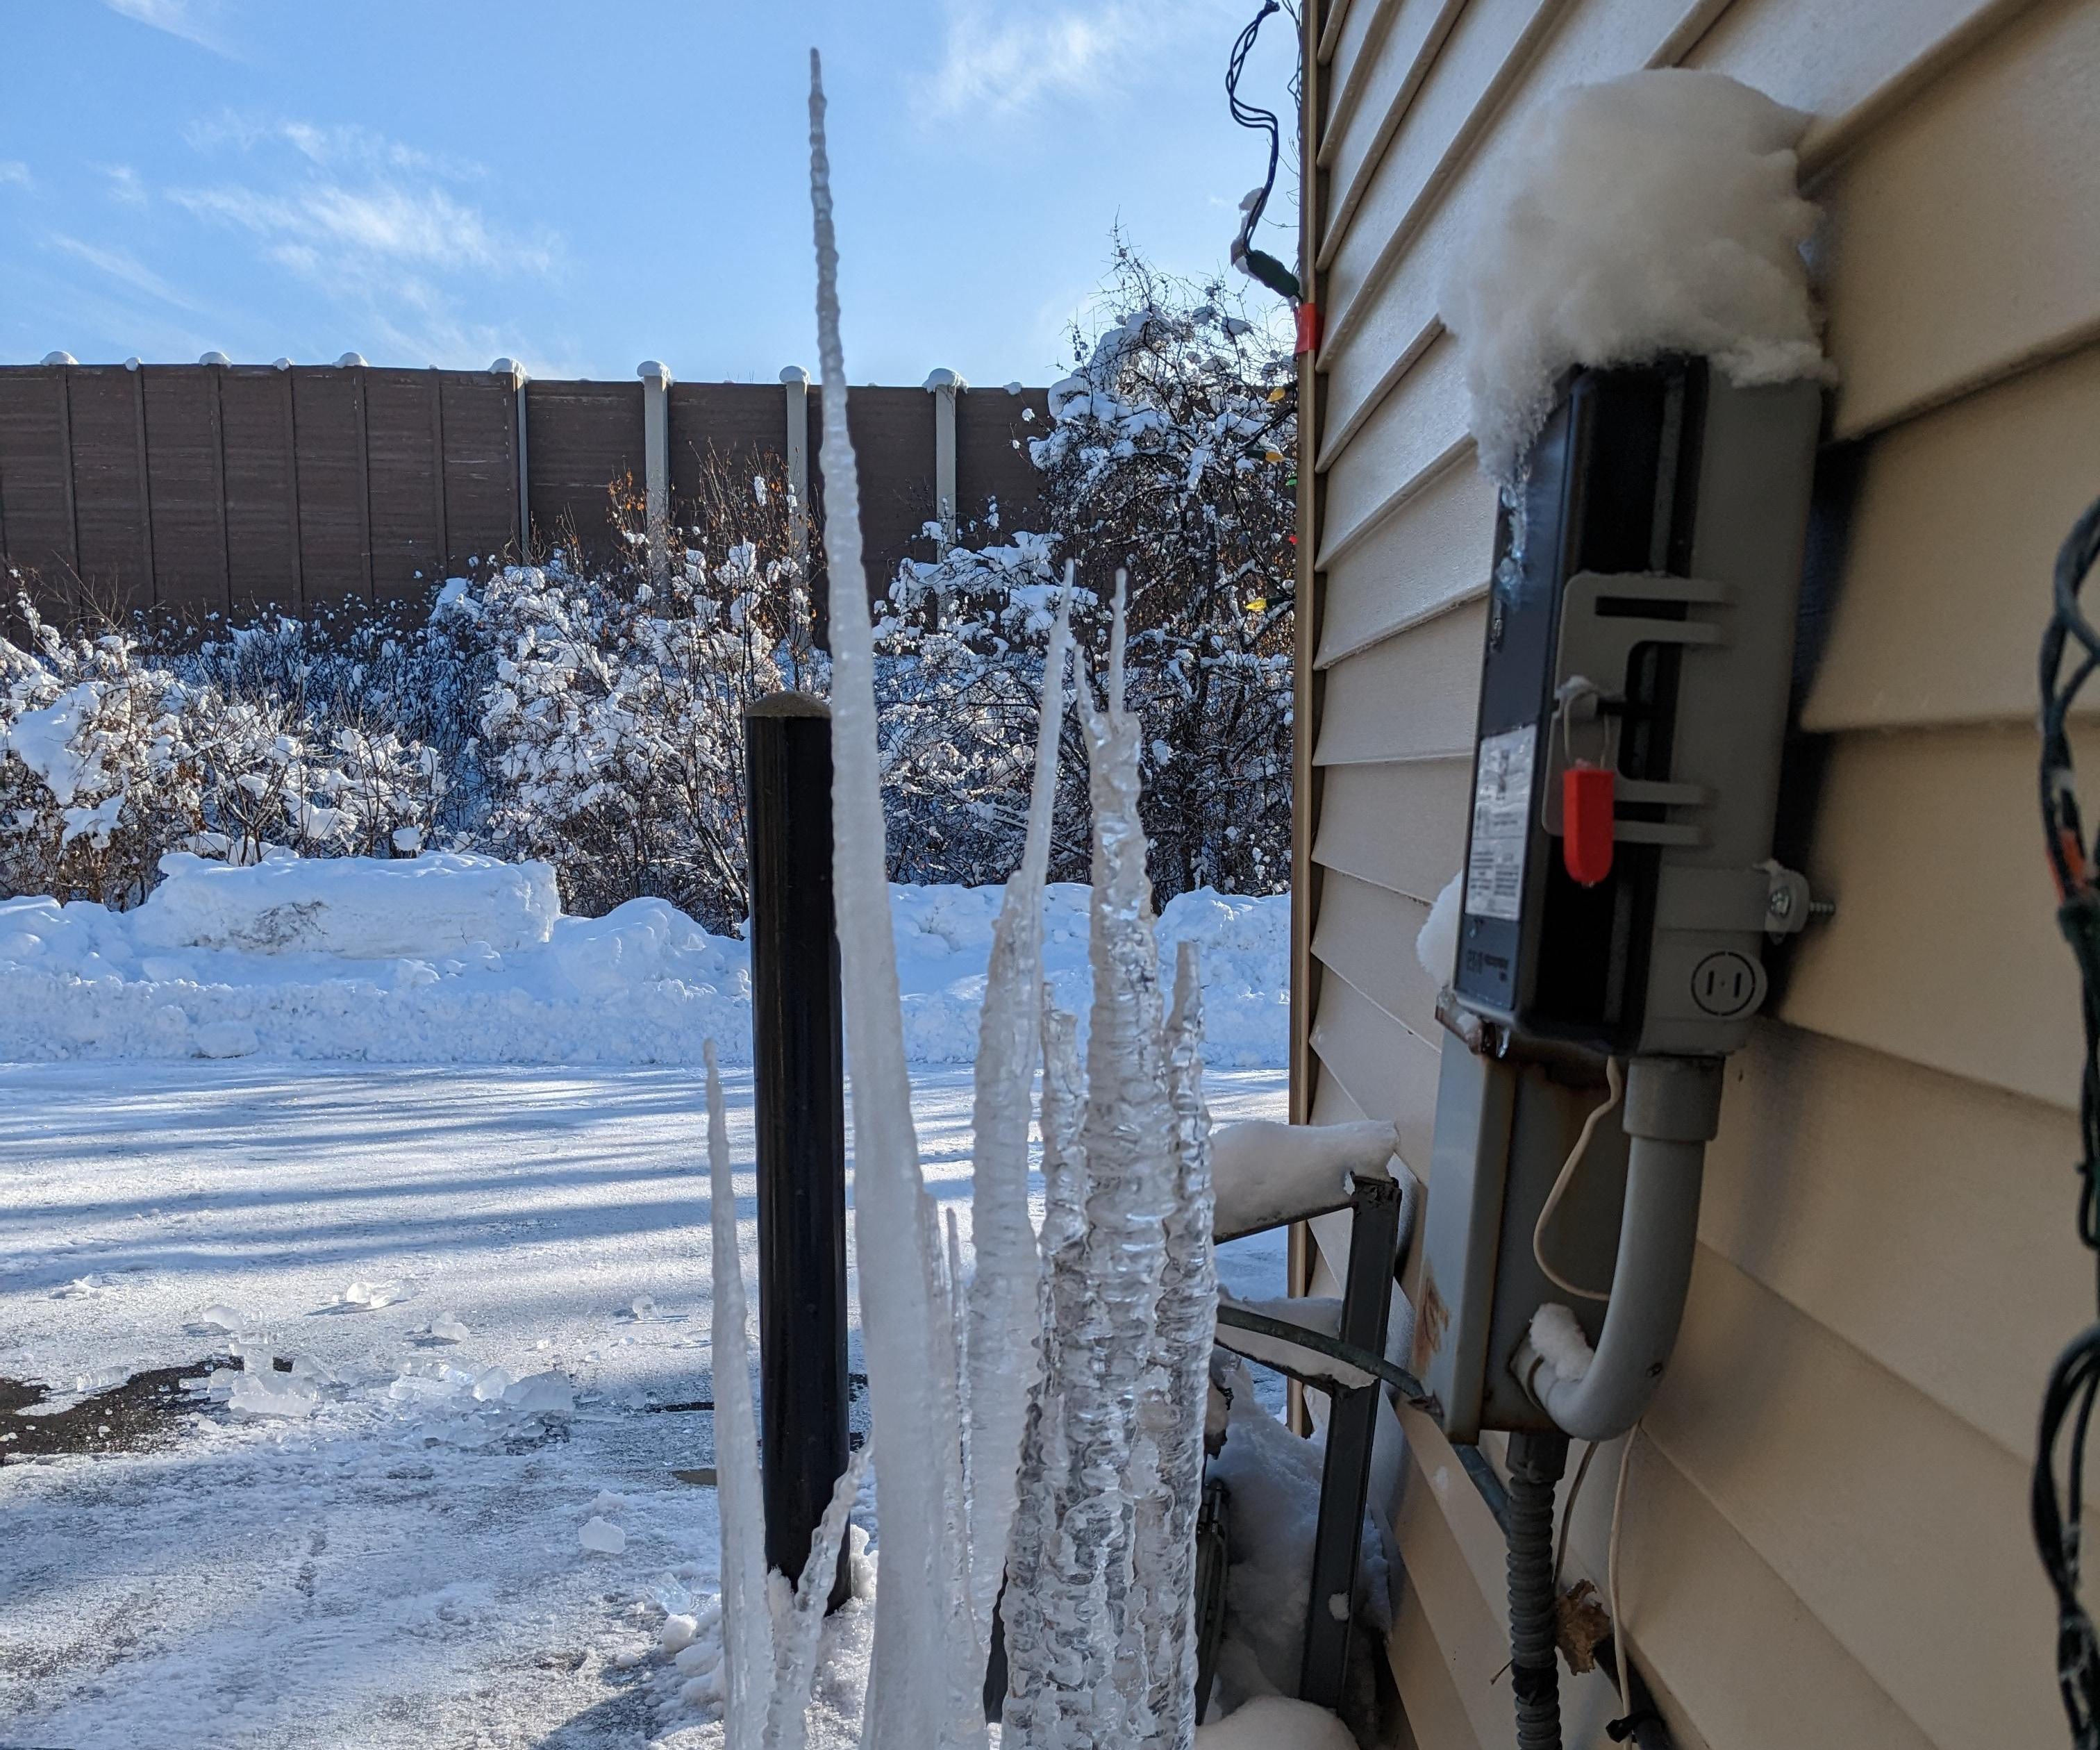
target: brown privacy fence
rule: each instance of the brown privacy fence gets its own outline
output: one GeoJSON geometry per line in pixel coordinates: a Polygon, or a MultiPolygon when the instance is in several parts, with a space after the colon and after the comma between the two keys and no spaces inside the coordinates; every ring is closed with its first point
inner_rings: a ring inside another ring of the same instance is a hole
{"type": "MultiPolygon", "coordinates": [[[[693,498],[710,455],[783,471],[808,502],[820,491],[821,391],[792,370],[778,384],[678,383],[653,362],[633,381],[533,381],[505,361],[487,372],[372,368],[354,359],[335,366],[154,365],[0,367],[0,558],[35,578],[40,606],[60,613],[82,606],[232,615],[412,599],[476,558],[541,555],[571,534],[589,554],[611,543],[610,487],[629,481],[655,526],[693,498]]],[[[883,588],[902,558],[933,555],[921,532],[928,520],[977,517],[995,501],[1004,529],[1031,527],[1038,496],[1025,440],[1047,430],[1046,390],[968,388],[940,371],[922,388],[852,387],[848,421],[857,447],[870,588],[883,588]]]]}

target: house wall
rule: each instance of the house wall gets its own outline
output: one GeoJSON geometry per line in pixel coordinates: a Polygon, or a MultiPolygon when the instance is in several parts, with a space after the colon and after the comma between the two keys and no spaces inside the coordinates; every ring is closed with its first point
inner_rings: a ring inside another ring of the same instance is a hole
{"type": "MultiPolygon", "coordinates": [[[[1817,659],[1799,714],[1811,756],[1783,804],[1782,831],[1837,916],[1796,943],[1752,1046],[1730,1065],[1682,1342],[1631,1457],[1620,1559],[1626,1631],[1680,1746],[1992,1746],[2061,1742],[2052,1606],[2027,1530],[2026,1492],[2040,1388],[2058,1347],[2093,1316],[2093,1265],[2074,1235],[2079,1003],[2037,837],[2034,662],[2055,546],[2100,484],[2100,2],[2062,0],[1323,0],[1307,9],[1305,241],[1326,333],[1305,376],[1300,776],[1293,1100],[1302,1119],[1391,1118],[1410,1168],[1427,1178],[1440,1033],[1412,944],[1432,898],[1461,862],[1494,494],[1474,466],[1454,348],[1437,318],[1441,280],[1518,118],[1557,88],[1655,64],[1721,70],[1810,113],[1803,179],[1828,215],[1811,261],[1840,381],[1821,484],[1805,640],[1817,659]]],[[[1405,1569],[1389,1650],[1414,1742],[1432,1750],[1513,1742],[1500,1533],[1436,1427],[1410,1413],[1379,1491],[1405,1569]]],[[[1599,1452],[1574,1514],[1566,1579],[1603,1579],[1617,1444],[1599,1452]]],[[[1597,1676],[1568,1686],[1571,1743],[1601,1743],[1612,1693],[1597,1676]]],[[[1344,1232],[1300,1241],[1300,1286],[1340,1273],[1344,1232]]]]}

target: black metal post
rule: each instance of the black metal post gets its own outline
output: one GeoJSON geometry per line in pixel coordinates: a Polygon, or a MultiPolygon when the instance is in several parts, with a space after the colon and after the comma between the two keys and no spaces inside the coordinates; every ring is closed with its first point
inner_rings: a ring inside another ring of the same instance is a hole
{"type": "MultiPolygon", "coordinates": [[[[816,1527],[849,1459],[842,995],[833,891],[831,722],[827,703],[803,693],[774,694],[751,706],[745,719],[761,1345],[762,1471],[768,1567],[799,1578],[816,1527]]],[[[849,1596],[844,1552],[830,1600],[834,1609],[849,1596]]]]}
{"type": "MultiPolygon", "coordinates": [[[[1362,1387],[1335,1391],[1331,1395],[1299,1688],[1300,1699],[1330,1708],[1339,1708],[1344,1690],[1352,1630],[1355,1585],[1382,1385],[1375,1381],[1362,1387]]],[[[1384,1355],[1401,1199],[1401,1187],[1393,1180],[1362,1179],[1355,1187],[1355,1210],[1339,1333],[1342,1341],[1384,1355]]]]}

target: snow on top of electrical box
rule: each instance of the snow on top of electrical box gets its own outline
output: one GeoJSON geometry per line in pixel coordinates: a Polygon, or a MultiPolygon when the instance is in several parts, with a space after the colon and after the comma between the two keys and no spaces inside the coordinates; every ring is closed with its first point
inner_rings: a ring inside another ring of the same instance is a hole
{"type": "Polygon", "coordinates": [[[1520,129],[1499,167],[1498,193],[1461,249],[1441,299],[1445,324],[1457,337],[1471,403],[1470,423],[1483,469],[1506,483],[1551,408],[1556,380],[1571,367],[1640,364],[1672,352],[1708,355],[1737,384],[1779,382],[1821,373],[1824,367],[1800,246],[1813,229],[1818,210],[1798,194],[1796,145],[1810,118],[1720,73],[1660,68],[1566,90],[1540,106],[1520,129]]]}

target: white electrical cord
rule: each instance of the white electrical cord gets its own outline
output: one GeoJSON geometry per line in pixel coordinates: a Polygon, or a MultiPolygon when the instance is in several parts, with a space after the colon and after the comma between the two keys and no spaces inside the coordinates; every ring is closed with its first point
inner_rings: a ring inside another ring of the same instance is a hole
{"type": "Polygon", "coordinates": [[[1542,1207],[1533,1231],[1533,1241],[1534,1258],[1542,1273],[1555,1285],[1571,1295],[1595,1301],[1608,1301],[1609,1294],[1580,1287],[1560,1274],[1546,1258],[1544,1235],[1586,1152],[1601,1119],[1618,1108],[1623,1095],[1623,1075],[1618,1059],[1607,1059],[1608,1097],[1590,1111],[1542,1207]]]}

